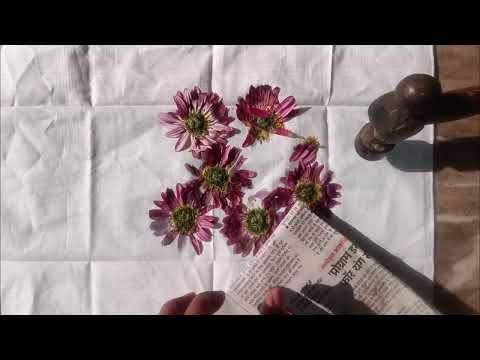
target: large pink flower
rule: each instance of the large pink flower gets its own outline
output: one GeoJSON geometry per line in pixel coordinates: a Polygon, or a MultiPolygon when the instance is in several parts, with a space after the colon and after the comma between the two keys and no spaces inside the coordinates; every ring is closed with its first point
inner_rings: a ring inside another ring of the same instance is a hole
{"type": "Polygon", "coordinates": [[[241,202],[243,196],[242,187],[252,188],[252,183],[251,179],[257,175],[256,172],[246,170],[241,168],[246,158],[240,155],[241,150],[237,148],[222,144],[213,144],[210,149],[200,153],[199,156],[204,162],[198,170],[195,166],[188,164],[184,164],[188,171],[197,178],[191,182],[192,186],[200,186],[204,189],[203,200],[207,206],[220,207],[224,209],[228,206],[238,206],[241,202]]]}
{"type": "Polygon", "coordinates": [[[223,219],[223,226],[220,231],[227,239],[227,245],[232,245],[235,254],[240,254],[244,257],[253,252],[254,256],[260,248],[267,240],[281,220],[278,213],[272,208],[268,208],[263,205],[259,207],[249,209],[244,204],[234,207],[229,207],[225,209],[226,216],[223,219]]]}
{"type": "Polygon", "coordinates": [[[274,134],[291,137],[295,135],[284,127],[284,123],[290,120],[295,114],[294,108],[296,105],[295,97],[289,96],[280,102],[278,96],[281,89],[277,87],[273,88],[269,85],[262,85],[257,87],[250,86],[249,92],[244,99],[239,97],[236,111],[238,119],[250,130],[242,145],[244,147],[251,146],[257,139],[261,142],[268,140],[274,134]]]}
{"type": "Polygon", "coordinates": [[[327,171],[324,176],[320,176],[324,167],[316,162],[309,164],[299,162],[298,166],[293,170],[288,172],[286,177],[283,177],[279,180],[286,186],[277,188],[263,199],[265,205],[274,208],[279,208],[286,207],[285,213],[293,206],[296,201],[300,201],[314,211],[324,208],[331,208],[339,204],[335,199],[340,197],[341,184],[332,183],[333,171],[327,171]]]}
{"type": "Polygon", "coordinates": [[[198,189],[188,185],[176,184],[176,192],[169,188],[161,194],[162,200],[153,202],[158,208],[149,211],[149,216],[153,221],[150,226],[156,236],[163,236],[162,245],[169,245],[179,237],[189,237],[195,251],[198,255],[202,253],[203,249],[202,241],[206,242],[211,241],[212,234],[210,229],[215,227],[218,219],[207,214],[210,209],[202,201],[198,189]]]}
{"type": "Polygon", "coordinates": [[[227,143],[226,139],[233,134],[234,129],[228,126],[234,119],[228,116],[228,110],[216,93],[210,92],[202,92],[197,86],[193,90],[185,89],[183,93],[179,91],[174,98],[177,108],[176,112],[160,113],[160,122],[170,128],[165,136],[178,139],[174,149],[177,151],[182,151],[190,148],[194,154],[207,149],[213,144],[218,143],[227,143]]]}

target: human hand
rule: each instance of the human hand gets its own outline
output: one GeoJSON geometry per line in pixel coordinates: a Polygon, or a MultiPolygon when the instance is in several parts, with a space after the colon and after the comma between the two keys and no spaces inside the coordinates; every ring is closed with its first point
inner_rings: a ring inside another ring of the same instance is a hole
{"type": "MultiPolygon", "coordinates": [[[[197,295],[193,292],[180,297],[169,300],[163,305],[159,315],[213,315],[223,305],[225,298],[225,293],[221,291],[207,291],[197,295]]],[[[265,297],[265,300],[260,309],[260,314],[264,315],[285,314],[289,314],[289,312],[283,308],[281,288],[273,288],[268,291],[265,297]]]]}
{"type": "Polygon", "coordinates": [[[321,284],[308,284],[303,287],[300,293],[288,288],[282,287],[276,287],[269,290],[266,295],[264,302],[259,307],[260,314],[267,315],[281,314],[286,315],[298,315],[302,314],[309,315],[327,315],[331,314],[342,315],[372,315],[375,313],[364,303],[354,298],[353,288],[349,285],[345,285],[341,283],[334,286],[329,286],[321,284]],[[290,305],[295,311],[289,310],[290,305]]]}
{"type": "Polygon", "coordinates": [[[288,309],[285,304],[285,288],[280,287],[276,287],[268,290],[265,296],[264,302],[260,305],[258,309],[261,315],[293,315],[293,312],[288,309]]]}
{"type": "MultiPolygon", "coordinates": [[[[160,311],[160,315],[211,315],[218,311],[225,301],[225,293],[221,291],[209,291],[198,294],[190,293],[180,297],[172,299],[165,303],[160,311]]],[[[259,307],[259,313],[262,315],[292,315],[295,313],[286,306],[288,299],[298,298],[301,301],[307,301],[304,297],[290,289],[279,287],[269,289],[265,296],[264,301],[259,307]]],[[[316,310],[318,314],[325,312],[316,310]]],[[[315,305],[313,308],[318,309],[315,305]]]]}
{"type": "Polygon", "coordinates": [[[180,297],[169,300],[163,305],[159,315],[211,315],[218,311],[223,304],[225,299],[225,293],[222,291],[207,291],[197,295],[193,292],[180,297]]]}

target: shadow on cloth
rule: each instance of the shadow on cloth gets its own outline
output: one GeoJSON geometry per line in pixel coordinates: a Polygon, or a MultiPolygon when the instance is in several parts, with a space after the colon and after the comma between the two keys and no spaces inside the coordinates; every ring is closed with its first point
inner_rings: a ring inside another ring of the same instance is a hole
{"type": "Polygon", "coordinates": [[[480,138],[474,137],[468,137],[466,138],[459,138],[441,141],[438,141],[433,145],[424,141],[412,140],[406,140],[396,145],[392,152],[387,155],[387,159],[392,166],[402,171],[409,172],[423,172],[438,171],[449,166],[459,171],[471,171],[480,169],[480,138]],[[432,149],[434,158],[432,160],[432,149]]]}

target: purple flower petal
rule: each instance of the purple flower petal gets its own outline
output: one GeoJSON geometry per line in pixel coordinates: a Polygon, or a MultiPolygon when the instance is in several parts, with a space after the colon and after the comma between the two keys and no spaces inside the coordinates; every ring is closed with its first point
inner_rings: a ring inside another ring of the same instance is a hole
{"type": "Polygon", "coordinates": [[[235,243],[233,250],[234,254],[241,254],[243,252],[243,248],[241,244],[239,243],[235,243]]]}
{"type": "Polygon", "coordinates": [[[316,163],[314,163],[312,167],[313,171],[312,176],[312,180],[318,180],[322,171],[324,167],[324,165],[317,166],[319,165],[316,163]]]}
{"type": "Polygon", "coordinates": [[[262,200],[263,199],[270,194],[270,192],[265,190],[262,190],[258,191],[258,192],[254,194],[254,198],[255,197],[262,200]]]}
{"type": "Polygon", "coordinates": [[[317,151],[318,150],[314,149],[308,153],[308,155],[303,157],[300,161],[301,161],[305,164],[308,164],[314,162],[316,159],[317,151]]]}
{"type": "Polygon", "coordinates": [[[186,149],[191,145],[190,134],[187,132],[185,132],[178,140],[175,146],[175,149],[177,152],[182,151],[186,149]]]}
{"type": "Polygon", "coordinates": [[[186,195],[187,195],[186,203],[191,207],[198,208],[200,205],[200,194],[198,190],[199,185],[200,187],[200,183],[198,180],[194,180],[186,184],[190,187],[189,188],[186,195]]]}
{"type": "Polygon", "coordinates": [[[160,121],[162,124],[171,125],[175,125],[180,123],[175,113],[170,112],[168,113],[160,113],[159,116],[160,121]]]}
{"type": "Polygon", "coordinates": [[[292,96],[288,96],[290,97],[285,98],[280,104],[279,108],[276,110],[277,114],[280,118],[284,118],[292,111],[296,104],[295,98],[292,96]]]}
{"type": "Polygon", "coordinates": [[[182,184],[178,183],[177,182],[176,189],[176,196],[179,201],[180,205],[184,205],[186,199],[184,198],[185,188],[182,184]]]}
{"type": "Polygon", "coordinates": [[[262,242],[258,241],[257,242],[256,241],[254,245],[253,254],[251,255],[255,256],[256,255],[263,244],[262,242]]]}
{"type": "Polygon", "coordinates": [[[242,156],[240,156],[235,163],[235,164],[232,165],[231,170],[233,172],[237,171],[243,164],[246,160],[246,158],[242,156]]]}
{"type": "Polygon", "coordinates": [[[196,167],[191,165],[187,163],[186,162],[185,167],[192,175],[199,177],[197,176],[200,176],[200,172],[196,167]]]}
{"type": "Polygon", "coordinates": [[[311,108],[307,107],[304,107],[302,108],[297,108],[292,110],[284,119],[284,123],[289,121],[296,117],[301,115],[306,112],[311,108]]]}
{"type": "Polygon", "coordinates": [[[331,183],[327,185],[329,186],[328,187],[335,191],[341,190],[342,188],[343,187],[339,184],[335,183],[331,183]]]}
{"type": "Polygon", "coordinates": [[[262,118],[267,118],[272,116],[272,114],[271,112],[256,108],[251,107],[250,110],[251,113],[256,116],[262,118]]]}
{"type": "Polygon", "coordinates": [[[165,246],[170,244],[178,237],[178,233],[174,232],[168,232],[165,236],[162,241],[162,245],[166,245],[165,246]]]}
{"type": "Polygon", "coordinates": [[[317,148],[313,146],[304,145],[303,151],[302,152],[298,159],[300,161],[306,162],[305,159],[309,157],[312,153],[316,154],[317,150],[317,148]]]}
{"type": "Polygon", "coordinates": [[[149,216],[152,220],[156,220],[168,217],[170,214],[169,212],[161,209],[151,209],[153,210],[149,210],[149,216]]]}
{"type": "Polygon", "coordinates": [[[333,176],[333,172],[329,170],[330,171],[327,171],[325,176],[323,180],[321,180],[325,183],[329,183],[332,180],[333,176]]]}
{"type": "Polygon", "coordinates": [[[205,229],[201,227],[198,227],[197,232],[196,232],[200,240],[207,242],[211,241],[212,234],[210,230],[209,229],[205,229]]]}
{"type": "Polygon", "coordinates": [[[249,255],[253,247],[253,244],[254,243],[250,242],[244,246],[242,253],[242,257],[245,257],[249,255]]]}
{"type": "Polygon", "coordinates": [[[214,224],[215,223],[218,221],[218,218],[214,216],[208,215],[203,215],[201,218],[201,220],[214,224]]]}
{"type": "Polygon", "coordinates": [[[257,174],[256,172],[243,169],[239,170],[237,170],[236,174],[242,178],[245,179],[249,179],[253,178],[257,176],[257,174]]]}
{"type": "Polygon", "coordinates": [[[294,162],[298,160],[303,154],[304,148],[302,145],[296,145],[291,155],[289,160],[292,162],[294,162]]]}
{"type": "Polygon", "coordinates": [[[208,206],[213,205],[213,199],[212,192],[210,191],[206,191],[203,195],[203,202],[208,206]]]}
{"type": "MultiPolygon", "coordinates": [[[[230,153],[231,153],[234,148],[232,148],[229,146],[224,146],[220,145],[217,149],[217,147],[214,148],[212,152],[216,153],[217,155],[221,153],[221,157],[219,163],[221,166],[225,166],[230,153]]],[[[216,163],[218,162],[217,160],[216,163]]]]}
{"type": "Polygon", "coordinates": [[[172,211],[179,206],[179,204],[172,189],[168,188],[165,193],[163,193],[161,194],[163,199],[166,203],[171,211],[172,211]]]}
{"type": "Polygon", "coordinates": [[[262,201],[264,208],[268,209],[272,209],[276,210],[286,206],[292,197],[292,190],[287,188],[279,187],[275,189],[268,195],[262,201]]]}
{"type": "Polygon", "coordinates": [[[150,228],[154,233],[155,236],[163,236],[167,233],[168,229],[168,222],[166,221],[155,221],[150,224],[150,228]]]}
{"type": "Polygon", "coordinates": [[[233,130],[232,128],[228,126],[217,122],[218,123],[213,124],[211,128],[212,129],[216,131],[221,131],[219,132],[225,131],[229,132],[233,130]]]}
{"type": "Polygon", "coordinates": [[[190,239],[195,251],[197,255],[200,255],[203,251],[203,246],[201,242],[192,235],[190,235],[190,239]]]}
{"type": "Polygon", "coordinates": [[[188,107],[188,106],[183,97],[183,95],[181,92],[177,92],[177,94],[174,98],[174,101],[177,106],[178,112],[178,114],[183,117],[184,117],[189,114],[188,107]]]}
{"type": "Polygon", "coordinates": [[[165,135],[166,137],[171,138],[177,138],[184,134],[186,131],[184,127],[178,126],[168,131],[165,135]]]}
{"type": "Polygon", "coordinates": [[[228,147],[223,154],[220,164],[222,166],[228,166],[238,159],[239,156],[241,152],[241,150],[235,147],[228,147]]]}
{"type": "Polygon", "coordinates": [[[295,137],[295,134],[284,128],[277,128],[273,130],[274,133],[278,135],[289,137],[295,137]]]}
{"type": "Polygon", "coordinates": [[[243,186],[246,187],[251,187],[252,183],[251,178],[255,177],[257,175],[255,172],[247,170],[238,170],[233,174],[232,179],[232,183],[240,183],[242,187],[243,186]]]}
{"type": "Polygon", "coordinates": [[[221,206],[221,201],[219,195],[220,194],[216,191],[211,191],[213,199],[213,204],[215,207],[216,208],[220,208],[221,206]]]}
{"type": "Polygon", "coordinates": [[[214,228],[215,224],[210,222],[203,219],[200,219],[199,221],[199,225],[204,228],[214,228]]]}
{"type": "Polygon", "coordinates": [[[162,209],[166,209],[165,205],[164,207],[164,202],[155,200],[152,202],[158,207],[162,209]]]}

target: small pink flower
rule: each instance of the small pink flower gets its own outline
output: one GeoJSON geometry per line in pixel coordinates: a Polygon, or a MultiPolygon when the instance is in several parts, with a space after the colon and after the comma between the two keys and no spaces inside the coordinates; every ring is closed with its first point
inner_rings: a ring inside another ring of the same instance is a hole
{"type": "Polygon", "coordinates": [[[323,177],[320,176],[324,166],[320,165],[316,162],[308,164],[300,162],[294,170],[288,172],[286,177],[283,177],[279,180],[286,186],[277,188],[263,199],[264,205],[276,208],[286,208],[285,214],[293,206],[296,201],[300,201],[314,211],[324,208],[332,208],[340,203],[334,199],[340,197],[341,184],[332,183],[333,171],[327,171],[323,177]]]}
{"type": "Polygon", "coordinates": [[[280,102],[278,96],[281,89],[277,87],[273,88],[269,85],[262,85],[257,87],[250,86],[249,92],[244,99],[239,97],[236,111],[238,119],[250,130],[242,145],[243,147],[247,147],[253,144],[257,139],[261,142],[269,140],[272,134],[275,134],[290,137],[296,136],[284,127],[284,123],[288,121],[294,116],[296,103],[295,99],[292,95],[280,102]]]}
{"type": "Polygon", "coordinates": [[[220,231],[227,239],[227,245],[231,245],[235,254],[240,254],[244,257],[248,255],[253,251],[254,256],[273,232],[280,221],[278,213],[272,208],[267,208],[263,206],[249,209],[244,204],[234,207],[229,207],[225,209],[226,216],[223,219],[223,226],[220,231]]]}
{"type": "Polygon", "coordinates": [[[210,149],[200,153],[200,158],[204,161],[199,169],[189,164],[185,164],[186,169],[197,178],[191,182],[193,186],[201,187],[205,190],[203,196],[203,200],[207,206],[220,207],[224,209],[228,206],[239,206],[243,196],[242,187],[252,188],[252,183],[251,179],[257,175],[256,172],[246,170],[241,168],[246,158],[240,155],[241,150],[237,148],[222,144],[213,144],[210,149]]]}
{"type": "Polygon", "coordinates": [[[234,119],[228,116],[228,110],[216,93],[210,92],[202,92],[197,86],[193,90],[185,89],[183,93],[179,91],[174,98],[177,108],[176,112],[160,113],[160,122],[171,129],[165,135],[170,138],[178,138],[175,147],[176,152],[190,149],[194,154],[210,148],[212,144],[219,143],[226,143],[228,138],[233,134],[234,129],[228,126],[234,119]]]}
{"type": "Polygon", "coordinates": [[[320,145],[317,139],[313,135],[305,138],[303,142],[295,146],[292,154],[289,161],[300,161],[306,164],[312,163],[316,159],[318,148],[319,150],[320,145]]]}
{"type": "Polygon", "coordinates": [[[153,221],[150,226],[156,236],[163,236],[162,245],[169,245],[179,237],[189,237],[192,245],[199,256],[203,250],[202,242],[206,242],[211,241],[212,234],[210,229],[216,227],[218,219],[215,217],[207,215],[210,208],[202,203],[198,188],[188,185],[176,184],[176,192],[169,188],[161,194],[162,200],[153,202],[158,208],[149,211],[149,216],[153,221]]]}

